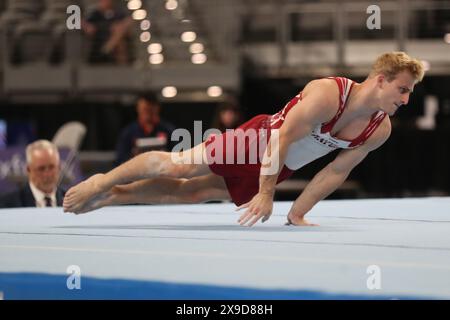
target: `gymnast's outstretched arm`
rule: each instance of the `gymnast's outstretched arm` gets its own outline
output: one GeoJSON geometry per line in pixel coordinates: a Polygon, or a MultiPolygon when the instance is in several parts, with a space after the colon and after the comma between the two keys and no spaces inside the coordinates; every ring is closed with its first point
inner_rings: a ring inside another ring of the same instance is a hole
{"type": "Polygon", "coordinates": [[[317,203],[333,192],[345,181],[352,170],[357,165],[367,156],[369,152],[374,150],[381,146],[388,138],[391,132],[391,128],[389,119],[387,116],[376,132],[361,146],[354,149],[350,149],[342,150],[335,159],[319,172],[316,174],[293,204],[288,214],[288,224],[301,225],[307,224],[304,217],[313,207],[317,203]]]}

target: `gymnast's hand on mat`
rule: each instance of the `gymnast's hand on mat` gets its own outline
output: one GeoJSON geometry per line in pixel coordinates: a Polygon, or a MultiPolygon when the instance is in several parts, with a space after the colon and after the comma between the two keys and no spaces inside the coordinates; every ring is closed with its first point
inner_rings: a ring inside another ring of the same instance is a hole
{"type": "Polygon", "coordinates": [[[244,208],[248,208],[241,216],[238,221],[242,225],[246,224],[250,227],[254,225],[259,219],[263,218],[262,223],[268,220],[272,213],[273,205],[273,194],[267,194],[257,193],[252,199],[252,200],[238,207],[236,210],[237,211],[244,208]]]}
{"type": "Polygon", "coordinates": [[[308,222],[303,216],[299,216],[292,214],[288,214],[287,219],[288,220],[286,224],[285,225],[305,226],[320,226],[317,224],[313,224],[308,222]]]}

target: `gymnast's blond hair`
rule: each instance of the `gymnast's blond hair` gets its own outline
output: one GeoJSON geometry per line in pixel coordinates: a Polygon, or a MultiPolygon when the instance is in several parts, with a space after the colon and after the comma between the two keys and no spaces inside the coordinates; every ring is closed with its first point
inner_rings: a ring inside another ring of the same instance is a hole
{"type": "Polygon", "coordinates": [[[369,78],[373,77],[379,74],[385,75],[388,81],[392,81],[398,73],[406,70],[410,72],[412,76],[416,79],[416,82],[419,82],[423,79],[425,70],[422,62],[416,59],[411,57],[404,52],[391,52],[389,53],[385,53],[379,56],[375,61],[373,65],[370,73],[369,78]]]}

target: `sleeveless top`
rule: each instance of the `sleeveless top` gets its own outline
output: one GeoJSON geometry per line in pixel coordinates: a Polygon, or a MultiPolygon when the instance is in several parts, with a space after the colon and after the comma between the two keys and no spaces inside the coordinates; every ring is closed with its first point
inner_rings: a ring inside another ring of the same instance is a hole
{"type": "MultiPolygon", "coordinates": [[[[363,144],[374,132],[385,118],[386,113],[381,111],[376,112],[373,114],[369,123],[359,136],[352,140],[339,139],[331,135],[332,129],[341,116],[346,106],[346,103],[354,84],[352,80],[341,77],[331,77],[327,79],[333,79],[338,83],[340,97],[339,106],[337,113],[330,121],[317,126],[305,137],[292,143],[289,147],[285,164],[290,170],[296,170],[313,161],[337,149],[353,149],[363,144]]],[[[288,113],[298,102],[302,100],[302,91],[297,95],[280,111],[270,117],[270,129],[279,129],[284,122],[285,118],[288,113]]],[[[301,105],[296,106],[301,108],[301,105]]]]}

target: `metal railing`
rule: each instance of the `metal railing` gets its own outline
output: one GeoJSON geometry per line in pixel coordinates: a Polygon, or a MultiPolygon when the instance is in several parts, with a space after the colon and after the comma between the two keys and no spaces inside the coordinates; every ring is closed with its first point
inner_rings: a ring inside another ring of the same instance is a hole
{"type": "MultiPolygon", "coordinates": [[[[337,65],[345,65],[347,45],[353,41],[371,41],[384,40],[393,43],[395,49],[405,51],[408,41],[434,40],[444,42],[445,35],[450,33],[450,1],[415,1],[399,0],[397,1],[384,1],[376,2],[380,13],[380,29],[370,29],[367,25],[367,21],[372,13],[366,10],[374,3],[367,1],[319,1],[315,3],[304,3],[286,2],[277,6],[273,3],[263,3],[258,6],[241,6],[242,26],[241,43],[247,46],[258,44],[274,44],[278,46],[279,61],[281,66],[286,65],[289,60],[289,46],[300,44],[307,44],[316,42],[331,42],[335,45],[337,65]]],[[[450,42],[449,34],[446,39],[450,42]]]]}

